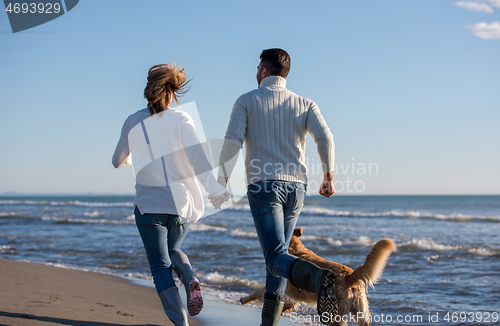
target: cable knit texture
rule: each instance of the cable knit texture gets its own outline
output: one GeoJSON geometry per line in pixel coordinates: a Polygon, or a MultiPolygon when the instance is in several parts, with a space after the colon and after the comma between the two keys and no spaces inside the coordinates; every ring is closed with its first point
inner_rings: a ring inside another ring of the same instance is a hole
{"type": "Polygon", "coordinates": [[[279,76],[269,76],[261,81],[259,88],[243,95],[235,102],[226,134],[220,158],[219,176],[230,177],[235,165],[237,155],[245,141],[246,153],[245,162],[248,185],[264,180],[278,180],[307,183],[305,160],[305,138],[308,131],[315,140],[324,172],[334,171],[334,144],[332,135],[318,107],[313,101],[298,95],[286,89],[286,80],[279,76]]]}

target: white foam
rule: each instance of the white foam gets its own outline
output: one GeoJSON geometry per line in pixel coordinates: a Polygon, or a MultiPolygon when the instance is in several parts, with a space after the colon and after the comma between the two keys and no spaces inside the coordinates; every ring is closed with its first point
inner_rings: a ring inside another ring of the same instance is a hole
{"type": "Polygon", "coordinates": [[[228,229],[223,227],[216,226],[212,226],[207,224],[199,223],[192,223],[190,227],[190,231],[196,231],[203,232],[212,231],[216,231],[223,232],[228,231],[228,229]]]}
{"type": "Polygon", "coordinates": [[[1,247],[0,245],[0,254],[11,254],[16,252],[16,249],[10,246],[6,245],[2,245],[1,247]]]}
{"type": "Polygon", "coordinates": [[[111,203],[91,202],[83,202],[76,200],[78,201],[74,201],[74,205],[78,206],[82,206],[101,207],[132,207],[134,203],[130,202],[125,202],[111,203]]]}
{"type": "Polygon", "coordinates": [[[85,211],[84,216],[91,217],[96,217],[100,216],[100,213],[96,210],[92,212],[86,212],[85,211]]]}
{"type": "Polygon", "coordinates": [[[234,205],[226,209],[227,210],[245,211],[250,211],[250,205],[248,204],[236,204],[238,205],[234,205]]]}
{"type": "Polygon", "coordinates": [[[425,250],[448,251],[454,251],[458,250],[462,248],[460,245],[444,244],[440,244],[430,240],[424,239],[412,239],[411,241],[404,243],[398,245],[398,247],[412,247],[425,250]]]}
{"type": "Polygon", "coordinates": [[[467,251],[475,255],[480,256],[495,256],[500,255],[500,250],[489,249],[481,248],[471,248],[467,251]]]}
{"type": "Polygon", "coordinates": [[[140,279],[146,280],[153,281],[151,274],[145,273],[128,273],[127,272],[126,277],[140,279]]]}
{"type": "Polygon", "coordinates": [[[434,255],[429,257],[424,257],[426,260],[430,262],[438,260],[440,256],[438,255],[434,255]]]}
{"type": "Polygon", "coordinates": [[[42,215],[42,220],[48,221],[52,221],[62,223],[88,224],[110,224],[125,225],[129,225],[134,224],[134,222],[129,220],[119,220],[97,219],[85,219],[79,218],[57,217],[52,217],[44,215],[43,217],[42,215]]]}
{"type": "Polygon", "coordinates": [[[307,235],[302,235],[300,238],[300,239],[305,240],[319,240],[323,238],[321,236],[307,235]]]}
{"type": "Polygon", "coordinates": [[[0,200],[0,205],[19,205],[23,204],[23,201],[13,200],[0,200]]]}
{"type": "Polygon", "coordinates": [[[496,222],[500,222],[500,216],[476,216],[457,213],[447,214],[448,215],[435,213],[414,211],[405,211],[395,210],[376,212],[346,211],[331,209],[322,207],[308,206],[310,207],[305,206],[302,211],[302,214],[309,215],[329,216],[338,217],[382,217],[387,216],[391,217],[412,218],[423,218],[449,220],[461,222],[476,220],[482,220],[496,222]]]}
{"type": "Polygon", "coordinates": [[[114,203],[100,202],[84,202],[76,200],[77,201],[45,201],[23,200],[25,201],[19,200],[0,200],[0,205],[40,205],[63,206],[76,206],[99,207],[132,207],[134,203],[130,202],[118,202],[114,203]]]}
{"type": "Polygon", "coordinates": [[[14,212],[0,212],[0,216],[22,216],[21,214],[14,212]]]}
{"type": "Polygon", "coordinates": [[[218,273],[217,271],[213,273],[205,274],[199,274],[197,275],[200,280],[209,284],[210,285],[214,285],[231,286],[238,285],[246,288],[255,289],[259,289],[266,284],[263,282],[247,279],[239,278],[235,276],[226,276],[218,273]]]}
{"type": "Polygon", "coordinates": [[[328,244],[339,247],[343,245],[342,241],[338,240],[334,240],[333,238],[329,237],[327,239],[328,244]]]}
{"type": "Polygon", "coordinates": [[[348,245],[352,245],[365,247],[369,247],[373,246],[376,242],[376,241],[366,236],[360,236],[358,239],[354,240],[345,240],[343,243],[343,244],[348,245]]]}
{"type": "Polygon", "coordinates": [[[258,238],[258,236],[256,232],[250,232],[244,231],[240,229],[235,229],[230,231],[230,233],[232,237],[236,237],[251,238],[258,238]]]}

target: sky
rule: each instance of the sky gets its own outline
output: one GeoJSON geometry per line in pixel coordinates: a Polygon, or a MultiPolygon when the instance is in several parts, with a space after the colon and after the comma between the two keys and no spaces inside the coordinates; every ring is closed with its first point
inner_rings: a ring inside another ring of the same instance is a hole
{"type": "MultiPolygon", "coordinates": [[[[234,101],[242,94],[257,88],[256,73],[261,51],[267,48],[283,48],[291,55],[292,67],[286,83],[288,89],[317,103],[333,134],[336,147],[335,187],[340,195],[410,194],[500,194],[500,0],[476,1],[418,0],[301,1],[176,1],[84,0],[63,16],[40,26],[13,34],[5,11],[0,16],[0,193],[66,193],[133,194],[135,181],[131,167],[115,170],[110,161],[126,117],[147,105],[143,95],[148,69],[155,64],[175,62],[185,66],[191,87],[180,103],[195,101],[207,139],[223,139],[234,101]]],[[[320,162],[314,143],[308,135],[306,158],[313,164],[320,162]]],[[[322,176],[311,167],[309,177],[311,183],[318,182],[322,176]]]]}

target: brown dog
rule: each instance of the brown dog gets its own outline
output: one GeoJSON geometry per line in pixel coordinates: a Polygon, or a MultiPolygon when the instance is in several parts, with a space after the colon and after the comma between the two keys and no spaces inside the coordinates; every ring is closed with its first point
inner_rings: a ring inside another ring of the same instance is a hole
{"type": "MultiPolygon", "coordinates": [[[[366,291],[368,286],[373,288],[373,284],[377,283],[385,267],[389,255],[397,250],[393,241],[389,239],[382,239],[375,244],[366,258],[365,263],[354,270],[344,265],[334,262],[328,261],[318,256],[313,252],[305,248],[299,238],[303,233],[303,228],[295,228],[289,247],[289,253],[295,256],[314,263],[320,267],[335,272],[337,277],[337,285],[335,290],[335,294],[339,305],[339,315],[335,318],[329,318],[332,316],[328,316],[326,321],[323,315],[322,321],[326,324],[340,326],[347,325],[347,322],[353,321],[359,326],[369,326],[369,318],[370,314],[366,291]]],[[[283,311],[293,311],[299,303],[303,302],[308,304],[315,305],[317,301],[317,297],[315,293],[310,292],[303,290],[299,290],[288,281],[285,294],[287,297],[283,311]]],[[[262,302],[266,288],[263,288],[250,295],[239,300],[243,304],[257,300],[262,302]]]]}

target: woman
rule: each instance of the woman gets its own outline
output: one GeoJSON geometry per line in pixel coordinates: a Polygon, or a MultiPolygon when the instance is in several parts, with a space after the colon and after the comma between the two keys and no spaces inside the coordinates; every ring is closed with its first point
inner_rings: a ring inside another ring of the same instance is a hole
{"type": "Polygon", "coordinates": [[[148,102],[147,108],[138,111],[127,118],[123,126],[120,139],[113,156],[113,165],[117,168],[133,165],[136,176],[136,194],[134,205],[136,222],[147,256],[156,289],[169,319],[176,325],[188,326],[188,319],[172,275],[173,268],[186,288],[188,312],[192,317],[201,311],[203,304],[199,282],[195,276],[187,256],[180,249],[191,223],[203,216],[204,206],[203,199],[195,178],[199,180],[209,194],[215,208],[219,208],[229,197],[227,190],[216,181],[211,172],[212,168],[205,155],[195,129],[191,116],[185,112],[169,108],[173,101],[179,104],[177,97],[187,93],[185,69],[174,64],[153,66],[149,71],[147,85],[143,93],[148,102]]]}

